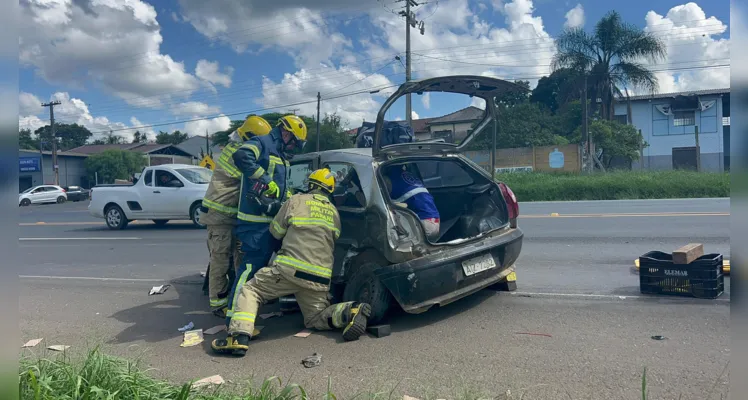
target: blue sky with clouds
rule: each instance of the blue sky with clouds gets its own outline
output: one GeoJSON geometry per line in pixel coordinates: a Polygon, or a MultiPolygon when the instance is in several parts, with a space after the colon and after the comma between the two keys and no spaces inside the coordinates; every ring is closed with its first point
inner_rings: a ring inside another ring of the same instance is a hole
{"type": "MultiPolygon", "coordinates": [[[[314,114],[316,92],[323,93],[322,112],[337,112],[354,128],[363,120],[373,120],[384,98],[405,79],[402,64],[394,58],[404,52],[404,21],[393,13],[403,5],[390,0],[312,0],[300,1],[216,0],[208,2],[201,0],[28,0],[21,3],[22,17],[30,22],[22,28],[20,47],[20,126],[35,129],[44,124],[47,116],[38,102],[56,99],[64,103],[55,109],[59,122],[84,124],[98,136],[110,130],[129,138],[135,126],[150,133],[179,129],[195,135],[227,128],[230,119],[241,119],[248,112],[263,109],[284,112],[295,109],[304,114],[314,114]]],[[[566,26],[582,26],[588,30],[611,8],[601,1],[499,0],[433,0],[415,11],[426,27],[424,36],[412,30],[414,78],[453,74],[479,74],[510,78],[529,78],[534,86],[539,77],[547,74],[554,51],[553,39],[566,26]]],[[[729,65],[729,4],[727,0],[693,2],[631,0],[614,4],[625,20],[661,36],[668,46],[668,58],[651,66],[657,72],[662,92],[729,86],[730,69],[720,66],[729,65]]],[[[436,117],[471,104],[470,100],[456,101],[433,95],[428,103],[414,97],[413,110],[417,117],[436,117]]],[[[387,116],[391,119],[404,118],[404,107],[399,102],[387,116]]]]}

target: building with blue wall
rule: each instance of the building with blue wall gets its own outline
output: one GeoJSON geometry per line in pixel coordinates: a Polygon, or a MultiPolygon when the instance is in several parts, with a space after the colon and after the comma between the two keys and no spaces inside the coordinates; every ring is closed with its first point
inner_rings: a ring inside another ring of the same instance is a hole
{"type": "Polygon", "coordinates": [[[730,89],[717,89],[700,91],[638,96],[632,96],[629,102],[622,100],[615,105],[616,120],[623,123],[630,123],[640,130],[649,146],[643,149],[643,158],[633,163],[632,169],[666,170],[671,169],[696,169],[696,130],[697,126],[702,171],[729,171],[730,137],[730,89]]]}

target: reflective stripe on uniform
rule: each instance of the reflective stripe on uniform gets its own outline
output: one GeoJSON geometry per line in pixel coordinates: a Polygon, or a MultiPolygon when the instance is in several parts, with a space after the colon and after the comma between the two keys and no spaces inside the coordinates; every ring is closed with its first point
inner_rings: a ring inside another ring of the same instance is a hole
{"type": "Polygon", "coordinates": [[[236,217],[240,220],[248,222],[267,223],[269,223],[274,219],[268,216],[260,216],[238,212],[236,217]]]}
{"type": "Polygon", "coordinates": [[[287,230],[282,227],[277,221],[273,220],[272,222],[272,226],[276,232],[277,233],[284,236],[287,230]]]}
{"type": "Polygon", "coordinates": [[[289,219],[289,223],[293,225],[300,226],[322,226],[330,229],[339,237],[340,231],[335,226],[332,222],[322,219],[318,218],[302,217],[293,217],[289,219]]]}
{"type": "Polygon", "coordinates": [[[217,163],[225,170],[228,175],[232,177],[237,178],[241,176],[241,172],[237,169],[233,163],[232,156],[241,146],[236,144],[234,144],[226,147],[219,157],[219,158],[217,163]]]}
{"type": "Polygon", "coordinates": [[[232,316],[232,320],[244,321],[254,323],[255,321],[256,315],[252,313],[244,312],[234,312],[232,316]]]}
{"type": "Polygon", "coordinates": [[[221,212],[232,215],[237,214],[239,208],[235,207],[231,207],[222,205],[214,201],[204,198],[202,202],[202,206],[221,212]]]}
{"type": "Polygon", "coordinates": [[[260,166],[259,165],[254,174],[249,177],[251,179],[259,179],[265,172],[264,168],[260,166]]]}
{"type": "Polygon", "coordinates": [[[292,267],[298,270],[317,276],[325,278],[330,279],[332,275],[332,270],[326,267],[313,265],[297,259],[288,256],[278,255],[274,260],[280,264],[292,267]]]}
{"type": "Polygon", "coordinates": [[[222,298],[224,299],[210,299],[210,307],[215,308],[223,307],[227,305],[228,303],[228,299],[226,298],[222,298]]]}
{"type": "Polygon", "coordinates": [[[280,164],[282,165],[284,164],[282,159],[276,156],[270,155],[269,156],[269,161],[268,176],[273,177],[274,172],[276,165],[280,164]]]}
{"type": "Polygon", "coordinates": [[[349,303],[341,303],[337,304],[332,314],[332,319],[333,327],[338,328],[342,327],[343,325],[343,319],[342,317],[346,307],[349,303]]]}
{"type": "Polygon", "coordinates": [[[255,156],[256,159],[259,159],[261,154],[260,150],[256,145],[252,144],[245,144],[241,146],[241,148],[250,150],[251,151],[252,151],[255,156]]]}
{"type": "Polygon", "coordinates": [[[421,187],[410,190],[398,198],[393,200],[394,202],[398,202],[402,203],[409,199],[415,195],[421,193],[428,193],[428,189],[421,187]]]}
{"type": "Polygon", "coordinates": [[[252,270],[251,264],[247,264],[247,268],[240,276],[235,286],[233,299],[232,297],[231,309],[227,311],[227,317],[231,318],[233,316],[236,305],[237,300],[242,287],[247,281],[248,277],[252,270]]]}

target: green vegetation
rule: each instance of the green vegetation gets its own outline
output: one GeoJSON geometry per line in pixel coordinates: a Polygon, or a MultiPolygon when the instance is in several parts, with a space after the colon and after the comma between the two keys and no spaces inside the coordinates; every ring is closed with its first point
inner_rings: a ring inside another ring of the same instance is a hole
{"type": "Polygon", "coordinates": [[[688,171],[673,171],[651,172],[622,171],[601,174],[539,173],[506,173],[497,175],[497,179],[506,183],[512,190],[520,202],[539,201],[609,200],[627,199],[701,198],[730,196],[730,173],[700,173],[688,171]]]}
{"type": "Polygon", "coordinates": [[[85,160],[85,165],[91,182],[96,182],[96,175],[98,175],[98,183],[113,183],[115,179],[127,179],[135,173],[141,172],[146,165],[147,161],[143,154],[116,149],[110,149],[98,154],[91,155],[85,160]]]}

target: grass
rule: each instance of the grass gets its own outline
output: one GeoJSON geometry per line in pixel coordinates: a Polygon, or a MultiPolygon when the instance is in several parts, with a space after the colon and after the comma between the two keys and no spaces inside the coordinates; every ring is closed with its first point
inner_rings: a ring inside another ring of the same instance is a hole
{"type": "Polygon", "coordinates": [[[671,171],[651,172],[623,171],[615,172],[590,174],[548,173],[506,173],[497,175],[497,179],[506,183],[512,190],[520,202],[538,201],[612,200],[629,199],[705,198],[730,196],[730,173],[699,173],[688,171],[671,171]]]}

